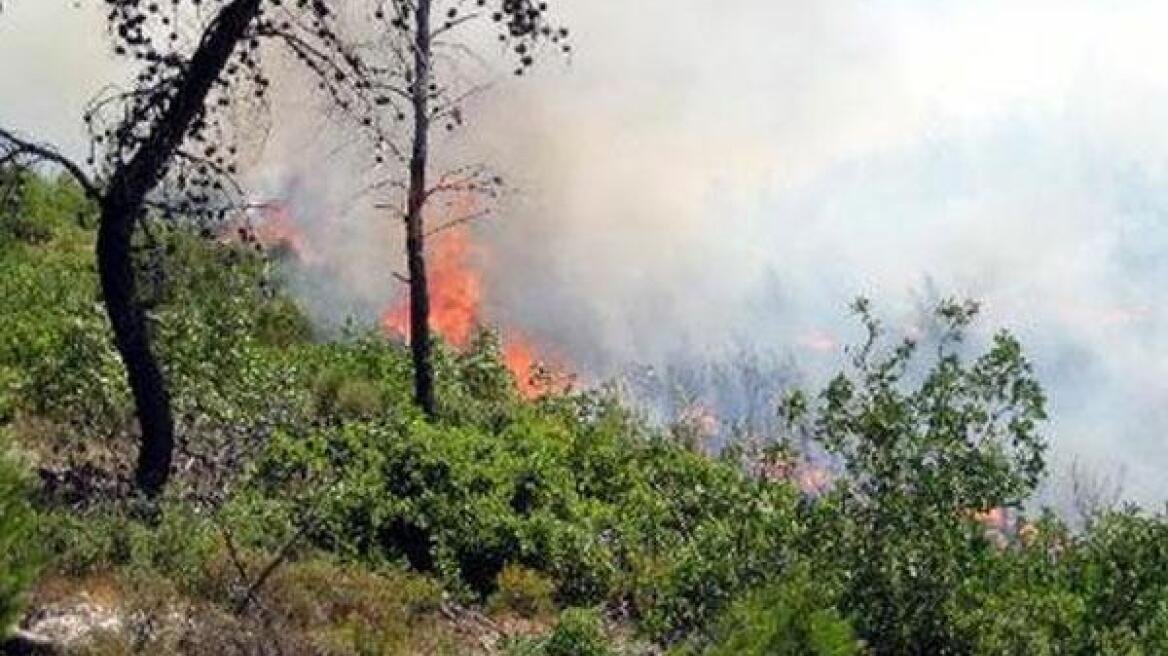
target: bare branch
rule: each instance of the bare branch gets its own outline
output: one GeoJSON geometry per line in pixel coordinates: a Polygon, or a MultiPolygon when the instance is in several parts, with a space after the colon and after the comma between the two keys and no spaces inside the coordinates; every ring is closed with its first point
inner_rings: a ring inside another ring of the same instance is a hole
{"type": "Polygon", "coordinates": [[[453,228],[470,223],[488,216],[493,212],[489,209],[484,209],[446,222],[436,227],[425,233],[425,237],[430,237],[453,228]]]}
{"type": "Polygon", "coordinates": [[[89,198],[96,199],[100,198],[101,192],[98,186],[85,172],[80,166],[51,146],[37,143],[22,139],[4,128],[0,128],[0,153],[6,153],[0,160],[0,165],[16,162],[20,158],[26,156],[32,158],[34,162],[41,161],[56,165],[66,171],[81,187],[89,198]]]}
{"type": "Polygon", "coordinates": [[[435,39],[445,33],[449,32],[466,23],[477,19],[483,15],[477,11],[472,13],[466,14],[451,20],[448,20],[439,28],[431,32],[431,39],[435,39]]]}
{"type": "Polygon", "coordinates": [[[315,520],[311,520],[303,525],[285,542],[277,553],[268,563],[248,588],[237,603],[235,609],[237,615],[243,614],[251,604],[258,593],[275,572],[291,555],[293,549],[310,530],[315,527],[315,520]]]}

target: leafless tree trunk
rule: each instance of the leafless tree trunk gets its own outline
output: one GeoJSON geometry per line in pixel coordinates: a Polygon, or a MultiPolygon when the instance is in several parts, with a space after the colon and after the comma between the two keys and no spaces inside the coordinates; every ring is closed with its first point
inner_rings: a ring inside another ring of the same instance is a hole
{"type": "Polygon", "coordinates": [[[419,0],[415,11],[414,77],[410,90],[414,121],[406,218],[408,271],[410,294],[410,342],[414,371],[415,401],[430,419],[437,415],[432,357],[432,343],[429,324],[430,302],[424,251],[425,243],[424,209],[427,199],[427,172],[430,122],[429,109],[431,70],[431,0],[419,0]]]}

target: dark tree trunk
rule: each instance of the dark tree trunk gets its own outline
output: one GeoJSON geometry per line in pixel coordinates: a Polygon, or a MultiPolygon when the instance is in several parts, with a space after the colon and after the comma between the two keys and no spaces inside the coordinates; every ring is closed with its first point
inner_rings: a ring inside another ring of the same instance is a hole
{"type": "Polygon", "coordinates": [[[102,204],[102,217],[97,240],[97,259],[105,305],[133,395],[142,436],[135,478],[138,488],[150,496],[156,496],[165,486],[169,473],[174,442],[174,426],[169,394],[164,376],[150,346],[148,329],[144,312],[135,299],[135,272],[130,251],[130,243],[136,212],[125,205],[111,199],[102,204]]]}
{"type": "Polygon", "coordinates": [[[433,367],[431,354],[432,344],[429,321],[430,307],[424,249],[425,245],[424,209],[427,199],[428,140],[430,125],[429,113],[431,36],[430,30],[431,0],[419,0],[416,10],[414,61],[415,78],[411,90],[414,124],[406,218],[407,238],[406,242],[410,293],[410,343],[414,369],[415,401],[428,417],[434,418],[436,414],[433,367]]]}
{"type": "Polygon", "coordinates": [[[134,266],[131,255],[131,239],[142,213],[146,196],[164,176],[191,125],[204,112],[204,104],[214,83],[225,67],[234,49],[259,11],[261,0],[236,0],[222,10],[201,41],[171,102],[131,159],[116,169],[101,200],[101,218],[97,242],[97,262],[106,308],[134,398],[142,434],[142,442],[135,476],[139,490],[152,497],[159,495],[168,480],[174,446],[174,427],[166,381],[151,349],[146,317],[136,298],[134,266]]]}

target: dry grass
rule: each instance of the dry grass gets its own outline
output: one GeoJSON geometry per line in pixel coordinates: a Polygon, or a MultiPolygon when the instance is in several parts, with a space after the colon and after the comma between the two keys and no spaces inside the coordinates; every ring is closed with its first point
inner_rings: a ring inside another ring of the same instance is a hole
{"type": "Polygon", "coordinates": [[[51,576],[42,580],[34,592],[32,607],[61,614],[77,613],[77,622],[85,622],[84,612],[72,609],[97,607],[120,618],[115,630],[92,631],[72,652],[81,656],[116,656],[133,654],[201,656],[253,656],[276,655],[367,656],[408,654],[433,655],[489,653],[493,641],[443,612],[442,589],[432,580],[405,571],[375,572],[316,559],[286,564],[273,575],[257,600],[242,614],[233,613],[229,587],[239,581],[222,568],[224,589],[193,597],[159,575],[130,572],[110,572],[78,578],[51,576]]]}

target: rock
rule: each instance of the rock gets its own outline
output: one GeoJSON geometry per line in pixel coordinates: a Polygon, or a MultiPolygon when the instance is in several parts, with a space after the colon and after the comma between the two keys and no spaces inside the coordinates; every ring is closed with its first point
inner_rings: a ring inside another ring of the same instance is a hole
{"type": "Polygon", "coordinates": [[[9,656],[56,656],[64,652],[60,645],[54,642],[48,637],[35,634],[25,630],[17,630],[0,644],[0,653],[9,656]]]}
{"type": "Polygon", "coordinates": [[[4,654],[56,654],[89,641],[95,634],[117,632],[123,628],[124,620],[118,612],[84,598],[72,603],[47,606],[38,609],[29,615],[23,623],[23,627],[9,642],[16,641],[11,648],[6,642],[4,654]],[[27,651],[11,651],[23,648],[27,651]]]}

